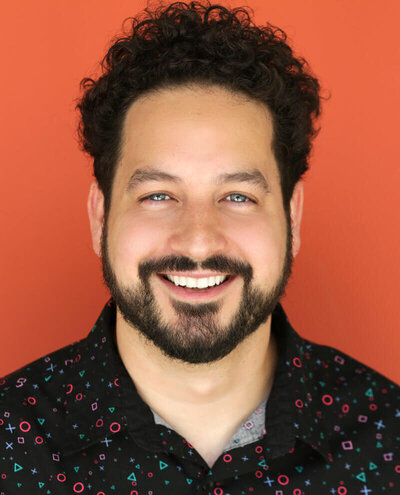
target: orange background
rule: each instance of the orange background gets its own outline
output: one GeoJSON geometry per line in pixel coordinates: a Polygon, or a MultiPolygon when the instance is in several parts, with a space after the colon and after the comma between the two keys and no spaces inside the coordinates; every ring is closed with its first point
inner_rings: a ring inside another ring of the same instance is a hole
{"type": "MultiPolygon", "coordinates": [[[[270,22],[283,28],[292,40],[296,51],[307,59],[331,98],[324,106],[321,132],[316,142],[310,169],[305,181],[305,207],[302,230],[302,248],[295,262],[294,273],[283,304],[294,327],[304,337],[339,348],[400,384],[399,271],[399,114],[399,32],[400,2],[396,0],[248,0],[258,23],[270,22]]],[[[22,0],[2,3],[0,26],[1,73],[0,82],[1,113],[0,250],[1,269],[0,302],[2,341],[0,348],[0,376],[88,334],[107,298],[98,259],[92,251],[86,209],[86,200],[91,177],[91,162],[79,151],[76,134],[77,115],[74,109],[81,77],[95,74],[110,39],[120,31],[123,19],[136,13],[146,6],[146,1],[98,0],[22,0]]],[[[242,2],[232,1],[230,6],[239,6],[242,2]]]]}

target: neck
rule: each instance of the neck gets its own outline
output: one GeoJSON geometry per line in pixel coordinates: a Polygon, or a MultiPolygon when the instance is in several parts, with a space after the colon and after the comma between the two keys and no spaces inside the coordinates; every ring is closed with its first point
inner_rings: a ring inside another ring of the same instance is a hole
{"type": "Polygon", "coordinates": [[[277,358],[276,344],[270,333],[271,317],[226,357],[216,362],[204,364],[190,364],[170,359],[136,330],[126,323],[117,308],[117,325],[116,329],[117,343],[121,358],[139,393],[145,402],[162,417],[173,415],[174,405],[186,409],[190,407],[214,407],[218,404],[240,400],[237,404],[243,403],[247,408],[252,407],[250,413],[268,396],[271,386],[277,358]],[[163,411],[159,404],[167,404],[168,411],[163,411]]]}

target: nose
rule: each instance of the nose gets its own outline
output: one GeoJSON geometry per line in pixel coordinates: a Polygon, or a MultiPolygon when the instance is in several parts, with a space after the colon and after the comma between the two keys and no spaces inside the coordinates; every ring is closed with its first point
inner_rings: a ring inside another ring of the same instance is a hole
{"type": "Polygon", "coordinates": [[[191,258],[196,261],[202,261],[213,255],[226,253],[228,248],[228,242],[223,232],[221,223],[218,219],[218,212],[210,206],[198,203],[198,204],[186,209],[180,217],[169,239],[169,249],[174,253],[191,258]]]}

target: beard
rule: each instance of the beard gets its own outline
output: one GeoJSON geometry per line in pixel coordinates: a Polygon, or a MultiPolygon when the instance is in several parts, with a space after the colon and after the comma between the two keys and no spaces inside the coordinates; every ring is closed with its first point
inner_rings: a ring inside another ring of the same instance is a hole
{"type": "Polygon", "coordinates": [[[101,245],[103,277],[113,299],[125,321],[156,346],[167,357],[187,363],[195,364],[215,362],[228,355],[243,341],[265,323],[284,294],[291,272],[293,260],[292,251],[292,233],[289,219],[287,218],[287,238],[284,262],[279,278],[269,290],[263,290],[253,285],[253,271],[251,266],[243,261],[227,258],[222,255],[216,255],[201,263],[197,263],[186,257],[167,256],[156,260],[151,259],[139,264],[138,270],[139,282],[134,286],[122,286],[117,279],[109,258],[107,240],[107,218],[103,227],[101,245]],[[244,282],[239,308],[232,316],[230,323],[224,326],[218,323],[217,319],[222,302],[189,303],[170,298],[171,304],[177,316],[177,321],[173,323],[166,321],[150,287],[149,279],[152,274],[174,271],[197,271],[201,269],[241,276],[244,282]]]}

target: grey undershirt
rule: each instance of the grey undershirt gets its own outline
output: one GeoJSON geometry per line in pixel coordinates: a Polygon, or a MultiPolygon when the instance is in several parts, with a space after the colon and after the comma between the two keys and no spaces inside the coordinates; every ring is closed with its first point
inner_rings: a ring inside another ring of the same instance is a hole
{"type": "MultiPolygon", "coordinates": [[[[231,439],[226,447],[225,446],[224,453],[235,448],[249,444],[258,440],[264,436],[265,432],[265,411],[267,400],[267,398],[248,418],[238,429],[231,439]]],[[[154,417],[155,423],[163,425],[170,429],[174,429],[169,425],[156,413],[152,411],[154,417]]]]}

